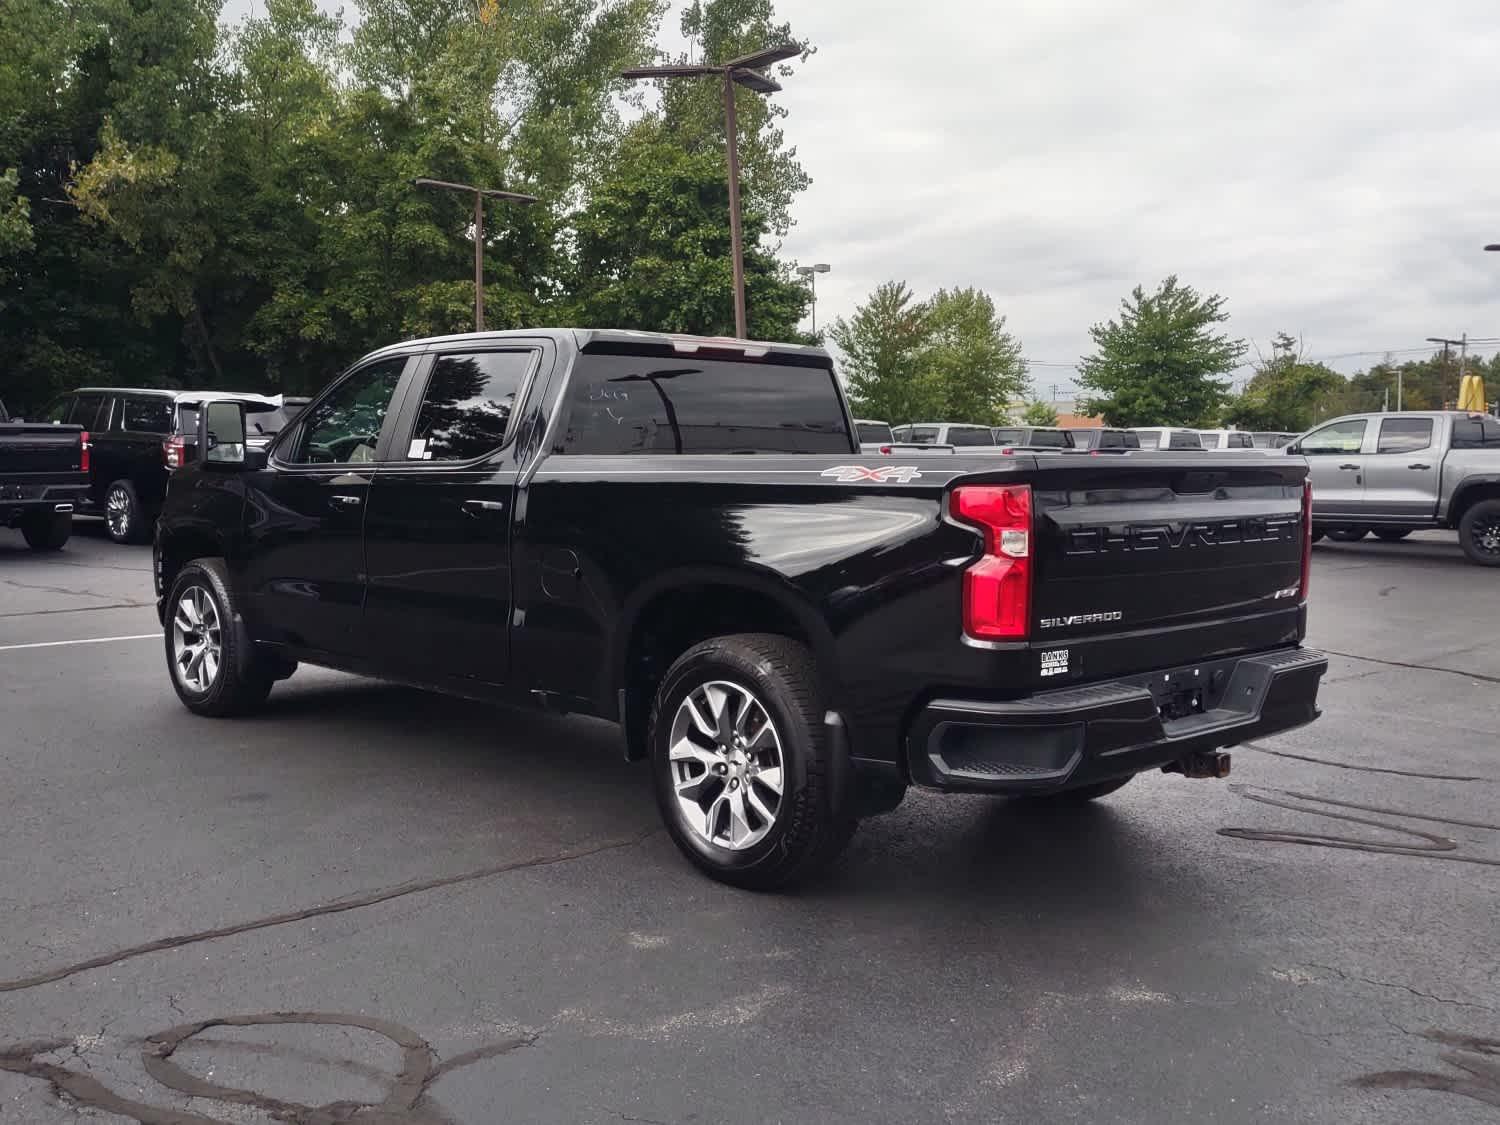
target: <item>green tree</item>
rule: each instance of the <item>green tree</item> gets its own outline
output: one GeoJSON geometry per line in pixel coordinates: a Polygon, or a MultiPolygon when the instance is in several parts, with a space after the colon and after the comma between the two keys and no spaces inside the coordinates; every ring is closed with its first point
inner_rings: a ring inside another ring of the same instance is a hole
{"type": "Polygon", "coordinates": [[[997,314],[991,297],[978,289],[940,290],[925,307],[926,339],[919,356],[923,381],[935,388],[939,415],[943,420],[996,424],[1004,420],[1006,406],[1027,390],[1026,370],[1019,341],[1005,329],[1005,318],[997,314]]]}
{"type": "Polygon", "coordinates": [[[842,368],[847,381],[849,395],[860,415],[897,424],[940,419],[943,402],[933,382],[924,379],[922,363],[932,334],[927,304],[917,301],[905,282],[891,281],[879,285],[849,319],[838,317],[828,333],[843,356],[842,368]]]}
{"type": "Polygon", "coordinates": [[[1160,425],[1205,426],[1218,419],[1228,394],[1221,380],[1236,368],[1247,347],[1215,329],[1228,320],[1223,297],[1216,294],[1204,297],[1172,275],[1150,296],[1139,285],[1121,304],[1120,318],[1092,326],[1090,333],[1097,351],[1082,360],[1079,369],[1079,385],[1094,393],[1083,402],[1085,412],[1102,416],[1110,426],[1160,425]]]}
{"type": "Polygon", "coordinates": [[[1270,358],[1261,360],[1244,393],[1229,403],[1224,415],[1225,423],[1243,429],[1300,432],[1311,427],[1319,414],[1319,407],[1345,387],[1344,377],[1321,363],[1306,362],[1297,339],[1283,331],[1273,340],[1270,358]]]}
{"type": "Polygon", "coordinates": [[[1040,400],[1033,400],[1027,404],[1022,414],[1022,420],[1027,426],[1053,427],[1058,424],[1058,415],[1056,409],[1051,403],[1040,400]]]}
{"type": "MultiPolygon", "coordinates": [[[[577,323],[715,335],[734,333],[732,271],[727,186],[722,165],[711,153],[685,151],[657,118],[647,118],[634,126],[619,149],[613,169],[605,176],[576,220],[577,267],[570,316],[577,323]]],[[[797,325],[806,312],[809,294],[788,268],[760,245],[767,219],[758,209],[745,207],[744,216],[748,331],[753,339],[797,340],[797,325]]]]}

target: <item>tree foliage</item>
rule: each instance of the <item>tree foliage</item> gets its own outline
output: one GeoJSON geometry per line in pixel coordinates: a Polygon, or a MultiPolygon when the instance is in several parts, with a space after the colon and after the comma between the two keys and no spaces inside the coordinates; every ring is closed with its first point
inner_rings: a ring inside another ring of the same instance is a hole
{"type": "Polygon", "coordinates": [[[1246,430],[1301,432],[1311,426],[1318,414],[1318,408],[1345,385],[1344,377],[1323,364],[1304,361],[1298,340],[1283,331],[1274,340],[1270,359],[1263,358],[1244,392],[1230,403],[1223,417],[1227,424],[1246,430]]]}
{"type": "Polygon", "coordinates": [[[1006,406],[1026,389],[1025,365],[1019,341],[1005,329],[1005,318],[997,313],[991,297],[976,288],[941,290],[928,301],[918,301],[903,281],[881,284],[850,318],[838,318],[829,334],[842,352],[850,396],[861,414],[898,424],[922,420],[996,424],[1004,420],[1006,406]]]}
{"type": "MultiPolygon", "coordinates": [[[[470,328],[473,303],[472,199],[411,186],[417,176],[523,190],[542,197],[539,205],[487,204],[485,242],[486,322],[501,328],[586,318],[644,328],[727,332],[732,314],[721,104],[713,90],[682,88],[630,125],[622,111],[638,93],[619,71],[651,60],[664,0],[361,0],[342,17],[314,0],[266,0],[253,18],[222,24],[219,0],[5,0],[0,5],[0,344],[7,356],[2,389],[13,407],[35,408],[59,389],[85,381],[310,392],[363,352],[402,337],[470,328]]],[[[807,184],[767,99],[741,90],[750,325],[757,335],[792,337],[806,301],[770,239],[790,221],[790,201],[807,184]]],[[[729,52],[791,35],[765,0],[702,0],[683,16],[702,48],[729,52]]]]}
{"type": "Polygon", "coordinates": [[[1059,420],[1057,411],[1051,403],[1041,400],[1033,400],[1026,405],[1021,418],[1022,422],[1028,426],[1047,427],[1053,427],[1057,425],[1059,420]]]}
{"type": "Polygon", "coordinates": [[[1222,379],[1236,368],[1247,347],[1242,341],[1230,339],[1217,328],[1228,320],[1223,297],[1216,294],[1204,297],[1172,275],[1148,296],[1140,285],[1122,303],[1119,317],[1089,329],[1097,350],[1079,364],[1079,384],[1091,393],[1082,405],[1086,412],[1102,416],[1107,424],[1118,426],[1162,425],[1208,426],[1217,420],[1228,396],[1222,379]]]}

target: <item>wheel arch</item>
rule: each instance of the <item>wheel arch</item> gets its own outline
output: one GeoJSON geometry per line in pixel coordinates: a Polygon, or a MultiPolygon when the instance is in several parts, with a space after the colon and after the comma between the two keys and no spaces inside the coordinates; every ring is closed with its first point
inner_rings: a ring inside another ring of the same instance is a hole
{"type": "Polygon", "coordinates": [[[673,661],[691,646],[712,637],[737,633],[773,633],[801,642],[809,648],[822,675],[831,681],[836,659],[835,641],[826,620],[800,592],[778,576],[750,571],[706,568],[664,573],[639,589],[623,607],[611,648],[611,696],[605,713],[614,712],[624,731],[627,759],[637,760],[646,756],[646,724],[654,692],[673,661]]]}
{"type": "Polygon", "coordinates": [[[159,530],[153,554],[159,605],[158,616],[164,620],[164,601],[183,566],[198,558],[227,558],[227,549],[222,535],[216,530],[207,526],[185,525],[159,530]]]}
{"type": "Polygon", "coordinates": [[[1496,475],[1464,480],[1450,502],[1446,517],[1449,524],[1456,528],[1469,508],[1482,501],[1500,499],[1500,475],[1496,475]]]}

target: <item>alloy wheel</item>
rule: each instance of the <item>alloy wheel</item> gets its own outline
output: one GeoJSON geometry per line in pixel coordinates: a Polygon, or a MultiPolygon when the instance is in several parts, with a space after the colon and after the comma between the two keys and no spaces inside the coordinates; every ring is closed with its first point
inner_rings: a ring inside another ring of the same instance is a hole
{"type": "Polygon", "coordinates": [[[111,536],[117,540],[124,540],[130,532],[132,519],[130,497],[123,487],[116,486],[110,490],[106,499],[105,519],[111,536]]]}
{"type": "Polygon", "coordinates": [[[1484,553],[1491,555],[1500,555],[1500,517],[1495,517],[1475,524],[1471,533],[1473,544],[1484,553]]]}
{"type": "Polygon", "coordinates": [[[172,623],[172,644],[174,673],[185,688],[195,693],[205,693],[211,688],[217,678],[222,658],[222,634],[220,618],[212,596],[204,587],[193,585],[184,590],[176,606],[172,623]]]}
{"type": "Polygon", "coordinates": [[[782,742],[766,707],[750,690],[732,682],[715,680],[698,685],[682,700],[673,719],[668,754],[672,783],[683,820],[701,840],[731,850],[744,850],[762,842],[774,825],[783,801],[784,773],[782,742]]]}

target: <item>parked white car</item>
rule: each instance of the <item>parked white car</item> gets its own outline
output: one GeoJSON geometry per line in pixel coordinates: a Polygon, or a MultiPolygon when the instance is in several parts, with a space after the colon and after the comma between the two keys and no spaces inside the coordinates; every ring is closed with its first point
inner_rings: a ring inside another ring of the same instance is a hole
{"type": "Polygon", "coordinates": [[[1142,449],[1175,450],[1202,450],[1204,445],[1197,430],[1178,427],[1135,427],[1134,432],[1138,435],[1142,449]]]}
{"type": "Polygon", "coordinates": [[[937,423],[919,423],[895,427],[893,433],[897,442],[924,445],[982,446],[994,447],[997,443],[990,427],[971,424],[937,423]]]}

